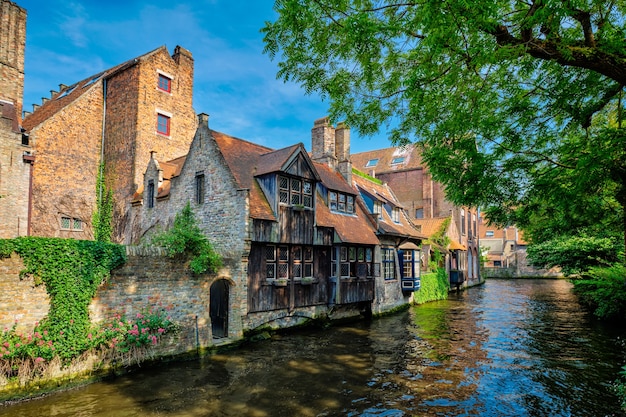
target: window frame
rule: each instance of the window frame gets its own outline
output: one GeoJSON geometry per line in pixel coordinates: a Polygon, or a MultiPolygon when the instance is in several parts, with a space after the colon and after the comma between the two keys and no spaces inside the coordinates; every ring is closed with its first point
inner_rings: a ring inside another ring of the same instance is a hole
{"type": "Polygon", "coordinates": [[[158,72],[157,89],[164,92],[171,93],[172,82],[172,78],[164,74],[158,72]],[[164,82],[162,84],[162,81],[166,81],[164,82]]]}
{"type": "Polygon", "coordinates": [[[155,188],[154,179],[153,181],[152,179],[148,181],[147,194],[146,196],[147,200],[147,205],[146,203],[148,209],[154,208],[155,194],[155,188]]]}
{"type": "Polygon", "coordinates": [[[205,200],[206,186],[206,180],[205,176],[204,171],[196,172],[195,179],[195,190],[196,204],[204,204],[205,200]]]}
{"type": "Polygon", "coordinates": [[[158,134],[166,136],[170,136],[171,130],[171,117],[161,112],[157,112],[157,117],[156,130],[158,134]]]}
{"type": "Polygon", "coordinates": [[[314,182],[298,177],[292,177],[285,175],[278,175],[277,179],[278,197],[278,204],[288,206],[301,206],[307,208],[312,209],[314,205],[314,182]]]}
{"type": "Polygon", "coordinates": [[[380,159],[381,158],[371,158],[373,159],[369,159],[365,165],[365,167],[373,167],[377,166],[380,159]]]}
{"type": "Polygon", "coordinates": [[[406,159],[406,157],[402,156],[404,157],[395,157],[391,160],[390,165],[399,165],[404,163],[406,159]]]}
{"type": "Polygon", "coordinates": [[[390,281],[396,279],[395,261],[395,249],[391,247],[381,247],[381,258],[383,277],[385,281],[390,281]]]}
{"type": "Polygon", "coordinates": [[[84,230],[84,223],[81,219],[73,217],[66,215],[61,215],[59,220],[60,230],[65,231],[79,232],[84,230]],[[64,222],[67,222],[67,226],[64,226],[64,222]]]}

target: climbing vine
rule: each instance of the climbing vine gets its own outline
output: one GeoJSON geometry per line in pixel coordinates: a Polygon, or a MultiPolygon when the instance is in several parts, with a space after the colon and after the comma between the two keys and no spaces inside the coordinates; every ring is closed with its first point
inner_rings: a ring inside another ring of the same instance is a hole
{"type": "Polygon", "coordinates": [[[441,249],[447,247],[450,242],[449,237],[445,235],[451,221],[451,217],[447,217],[442,223],[437,231],[428,239],[423,243],[430,245],[433,253],[433,258],[436,266],[441,266],[443,261],[443,253],[441,249]]]}
{"type": "Polygon", "coordinates": [[[443,300],[448,298],[449,286],[448,278],[444,268],[438,268],[436,272],[426,273],[421,276],[421,283],[420,290],[415,293],[415,303],[422,304],[431,301],[443,300]]]}
{"type": "Polygon", "coordinates": [[[93,214],[92,221],[95,240],[101,242],[110,242],[112,233],[113,198],[112,190],[106,187],[104,179],[104,164],[102,161],[100,164],[96,187],[96,209],[93,214]]]}
{"type": "Polygon", "coordinates": [[[49,315],[36,327],[35,332],[46,336],[46,342],[50,341],[55,348],[55,354],[65,361],[70,360],[89,348],[90,344],[88,338],[90,326],[88,307],[99,285],[110,276],[110,271],[125,262],[124,246],[101,242],[53,238],[23,237],[10,240],[0,240],[0,256],[7,257],[14,251],[22,257],[25,267],[20,276],[33,276],[36,285],[44,284],[50,299],[49,315]]]}

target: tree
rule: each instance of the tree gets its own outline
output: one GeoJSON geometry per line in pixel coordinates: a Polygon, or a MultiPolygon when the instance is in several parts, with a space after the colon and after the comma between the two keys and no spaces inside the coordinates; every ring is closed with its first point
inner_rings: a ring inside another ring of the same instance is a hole
{"type": "Polygon", "coordinates": [[[330,117],[342,120],[365,136],[386,127],[395,145],[417,141],[423,146],[423,156],[435,180],[445,184],[448,198],[456,204],[492,207],[492,216],[501,223],[512,219],[520,209],[537,203],[536,193],[550,193],[564,176],[570,179],[566,194],[609,198],[618,204],[616,216],[626,239],[626,140],[622,120],[622,94],[626,78],[626,2],[622,0],[554,0],[504,1],[432,0],[400,2],[368,0],[279,0],[274,4],[279,18],[263,27],[267,53],[280,59],[278,78],[299,82],[309,92],[317,92],[330,101],[330,117]],[[599,187],[610,183],[610,189],[599,187]]]}

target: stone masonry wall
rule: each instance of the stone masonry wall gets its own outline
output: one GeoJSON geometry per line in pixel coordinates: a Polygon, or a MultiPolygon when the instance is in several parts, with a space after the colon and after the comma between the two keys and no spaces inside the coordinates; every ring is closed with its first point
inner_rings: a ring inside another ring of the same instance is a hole
{"type": "MultiPolygon", "coordinates": [[[[98,322],[119,313],[132,317],[148,308],[166,308],[171,319],[182,326],[174,344],[165,353],[183,353],[196,349],[198,341],[201,348],[212,345],[211,325],[209,305],[211,284],[224,278],[230,285],[230,304],[238,304],[232,299],[241,295],[232,278],[233,270],[237,270],[240,263],[226,260],[224,266],[217,274],[197,276],[191,275],[185,265],[164,255],[162,251],[129,247],[126,252],[129,254],[127,263],[113,272],[109,281],[101,286],[90,306],[90,315],[93,322],[98,322]]],[[[42,320],[47,314],[49,309],[49,299],[44,285],[34,286],[32,278],[19,279],[19,271],[24,268],[22,260],[15,254],[10,258],[0,259],[0,329],[9,328],[17,321],[19,332],[30,332],[38,321],[42,320]]],[[[229,316],[228,329],[229,338],[236,339],[243,335],[242,317],[233,311],[229,316]]]]}
{"type": "Polygon", "coordinates": [[[26,34],[26,21],[27,11],[11,1],[1,0],[0,5],[0,99],[11,101],[16,107],[17,115],[21,115],[23,99],[24,71],[24,58],[26,34]]]}

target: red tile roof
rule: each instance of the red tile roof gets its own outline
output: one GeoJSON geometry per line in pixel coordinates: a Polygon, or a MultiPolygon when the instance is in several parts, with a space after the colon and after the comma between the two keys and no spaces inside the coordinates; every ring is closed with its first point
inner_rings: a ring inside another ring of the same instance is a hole
{"type": "Polygon", "coordinates": [[[393,147],[353,154],[351,156],[352,166],[358,170],[369,174],[371,172],[378,173],[382,173],[408,169],[422,169],[426,167],[422,162],[418,144],[410,144],[410,145],[399,147],[393,147]],[[395,158],[404,158],[401,163],[392,164],[395,158]],[[368,161],[377,160],[377,165],[367,166],[368,161]]]}

